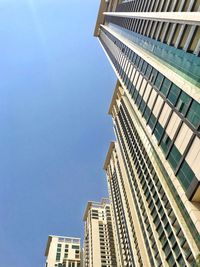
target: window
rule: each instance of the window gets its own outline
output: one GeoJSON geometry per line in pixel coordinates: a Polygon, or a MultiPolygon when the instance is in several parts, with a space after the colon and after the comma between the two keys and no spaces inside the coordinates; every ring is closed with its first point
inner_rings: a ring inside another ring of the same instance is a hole
{"type": "Polygon", "coordinates": [[[140,62],[138,68],[141,72],[142,69],[143,61],[144,60],[140,58],[140,62]]]}
{"type": "Polygon", "coordinates": [[[147,79],[149,79],[151,72],[152,68],[149,64],[146,70],[145,77],[146,75],[147,79]]]}
{"type": "Polygon", "coordinates": [[[178,111],[184,115],[185,115],[185,114],[187,110],[191,99],[187,94],[182,91],[180,96],[178,100],[178,102],[176,106],[178,111]]]}
{"type": "MultiPolygon", "coordinates": [[[[170,266],[174,266],[175,262],[174,258],[172,253],[170,253],[167,259],[168,262],[170,266]]],[[[183,264],[183,266],[184,266],[184,265],[183,264]]]]}
{"type": "Polygon", "coordinates": [[[160,90],[163,94],[164,95],[166,96],[170,87],[171,83],[166,77],[163,82],[160,90]]]}
{"type": "Polygon", "coordinates": [[[174,253],[175,252],[177,258],[180,254],[180,250],[177,244],[177,242],[173,248],[174,253]]]}
{"type": "Polygon", "coordinates": [[[79,249],[79,246],[77,245],[72,245],[72,249],[79,249]]]}
{"type": "Polygon", "coordinates": [[[153,129],[154,124],[155,126],[156,119],[154,115],[152,113],[151,115],[148,123],[151,129],[153,129]]]}
{"type": "Polygon", "coordinates": [[[60,257],[61,255],[62,254],[58,253],[56,255],[56,261],[60,261],[60,257]]]}
{"type": "Polygon", "coordinates": [[[185,263],[182,255],[181,254],[177,260],[179,264],[179,266],[185,266],[185,263]]]}
{"type": "Polygon", "coordinates": [[[163,249],[165,253],[166,257],[171,251],[171,249],[168,243],[166,243],[163,249]]]}
{"type": "Polygon", "coordinates": [[[140,59],[140,57],[138,55],[136,59],[135,65],[138,66],[140,59]]]}
{"type": "Polygon", "coordinates": [[[146,106],[145,113],[144,114],[144,118],[147,120],[150,114],[150,110],[148,106],[146,106]]]}
{"type": "Polygon", "coordinates": [[[176,240],[174,234],[173,233],[169,236],[169,240],[172,246],[175,244],[176,240]]]}
{"type": "Polygon", "coordinates": [[[168,159],[170,164],[174,170],[175,170],[180,160],[182,155],[181,154],[178,149],[177,149],[175,145],[174,144],[170,152],[168,159]]]}
{"type": "Polygon", "coordinates": [[[171,143],[171,140],[167,134],[165,132],[165,134],[162,139],[161,143],[161,147],[164,152],[166,153],[171,143]]]}
{"type": "Polygon", "coordinates": [[[159,122],[157,122],[154,132],[154,134],[157,140],[160,141],[161,138],[164,130],[162,126],[161,126],[159,122]]]}
{"type": "Polygon", "coordinates": [[[163,80],[163,75],[160,73],[159,73],[156,79],[155,84],[156,88],[159,90],[162,82],[163,80]]]}
{"type": "Polygon", "coordinates": [[[168,237],[172,232],[171,227],[169,224],[169,222],[165,227],[165,229],[167,233],[168,237]]]}
{"type": "Polygon", "coordinates": [[[172,85],[167,98],[168,98],[170,102],[174,105],[175,105],[181,90],[177,86],[173,84],[174,85],[172,85]]]}
{"type": "Polygon", "coordinates": [[[142,72],[144,75],[147,67],[147,63],[144,61],[141,72],[142,72]]]}
{"type": "Polygon", "coordinates": [[[61,248],[62,246],[62,244],[57,244],[57,247],[61,248]]]}
{"type": "MultiPolygon", "coordinates": [[[[164,232],[163,231],[161,237],[160,235],[160,240],[163,246],[164,246],[167,241],[167,240],[166,236],[164,232]]],[[[162,228],[162,224],[160,227],[162,228]]]]}
{"type": "Polygon", "coordinates": [[[184,188],[186,190],[187,190],[192,181],[195,176],[195,175],[185,160],[184,160],[179,170],[177,175],[179,179],[179,180],[184,188]]]}
{"type": "Polygon", "coordinates": [[[151,74],[150,77],[150,81],[154,84],[156,77],[158,72],[154,69],[153,69],[151,74]]]}
{"type": "Polygon", "coordinates": [[[196,129],[199,126],[200,122],[200,104],[194,100],[193,100],[192,104],[188,112],[187,117],[187,118],[196,129]]]}

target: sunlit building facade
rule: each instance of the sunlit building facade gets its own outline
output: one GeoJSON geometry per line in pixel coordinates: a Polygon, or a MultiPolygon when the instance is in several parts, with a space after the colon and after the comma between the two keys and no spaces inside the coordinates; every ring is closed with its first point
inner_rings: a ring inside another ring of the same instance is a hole
{"type": "Polygon", "coordinates": [[[104,167],[106,171],[108,180],[112,211],[117,231],[122,266],[194,266],[200,250],[200,85],[200,1],[165,0],[139,1],[102,1],[100,7],[94,34],[99,40],[118,79],[109,112],[112,117],[117,141],[110,144],[104,167]]]}
{"type": "Polygon", "coordinates": [[[111,216],[110,205],[108,199],[102,199],[102,202],[88,202],[85,212],[84,217],[85,228],[84,235],[84,250],[83,257],[84,267],[112,267],[117,266],[115,250],[115,244],[113,234],[113,230],[111,216]]]}
{"type": "Polygon", "coordinates": [[[45,254],[46,258],[46,263],[45,267],[80,267],[82,266],[81,255],[81,249],[80,238],[69,237],[59,236],[50,235],[48,238],[45,254]]]}

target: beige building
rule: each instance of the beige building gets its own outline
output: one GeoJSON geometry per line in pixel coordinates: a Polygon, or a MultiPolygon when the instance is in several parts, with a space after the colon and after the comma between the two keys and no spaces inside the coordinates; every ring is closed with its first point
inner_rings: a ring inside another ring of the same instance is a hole
{"type": "Polygon", "coordinates": [[[81,251],[80,238],[69,237],[59,236],[50,235],[48,238],[45,254],[46,258],[46,263],[45,267],[81,267],[81,251]]]}
{"type": "Polygon", "coordinates": [[[112,267],[117,266],[116,259],[114,243],[112,222],[111,219],[110,205],[108,199],[102,199],[102,202],[88,202],[85,212],[84,217],[85,226],[84,239],[84,253],[83,257],[84,267],[112,267]]]}
{"type": "Polygon", "coordinates": [[[200,251],[200,58],[200,1],[186,0],[119,1],[113,0],[108,1],[102,0],[100,7],[94,34],[98,39],[118,79],[109,111],[113,120],[116,142],[111,143],[104,166],[108,180],[113,218],[118,240],[117,253],[120,257],[122,266],[194,266],[200,251]]]}

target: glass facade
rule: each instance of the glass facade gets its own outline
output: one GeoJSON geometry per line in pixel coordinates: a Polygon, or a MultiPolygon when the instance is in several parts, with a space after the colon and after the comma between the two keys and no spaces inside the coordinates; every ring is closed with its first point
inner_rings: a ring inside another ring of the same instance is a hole
{"type": "MultiPolygon", "coordinates": [[[[166,78],[154,68],[137,55],[121,42],[108,32],[102,28],[102,34],[100,38],[111,58],[119,75],[127,88],[130,94],[146,122],[157,139],[158,143],[166,156],[175,173],[179,172],[180,165],[183,160],[183,156],[178,150],[174,144],[175,140],[172,135],[171,138],[166,131],[168,126],[170,126],[170,119],[174,113],[180,117],[196,134],[199,138],[200,134],[195,130],[199,128],[200,120],[198,109],[200,109],[200,105],[188,95],[166,78]],[[154,109],[158,96],[159,96],[168,104],[171,115],[169,113],[167,124],[163,124],[161,119],[162,105],[159,107],[161,113],[155,116],[154,109]],[[104,42],[103,37],[115,43],[113,44],[118,47],[117,54],[113,56],[112,52],[104,42]],[[144,86],[142,80],[152,86],[144,86]],[[141,95],[141,92],[143,86],[143,91],[141,95]],[[141,82],[139,80],[141,76],[141,82]],[[171,105],[173,101],[174,105],[171,105]]],[[[188,184],[188,187],[183,186],[184,190],[187,191],[191,185],[184,181],[183,182],[184,176],[176,175],[182,185],[188,184]]],[[[198,179],[193,175],[189,180],[198,179]]],[[[188,164],[188,168],[192,171],[192,170],[188,164]]],[[[177,135],[179,130],[177,126],[177,135]]]]}
{"type": "MultiPolygon", "coordinates": [[[[177,263],[177,258],[182,257],[182,264],[192,264],[194,261],[191,250],[188,252],[188,245],[186,245],[189,256],[186,260],[185,255],[186,251],[181,246],[184,235],[178,222],[172,207],[169,202],[166,195],[153,166],[140,137],[134,123],[131,118],[125,102],[121,99],[120,109],[116,118],[115,119],[115,130],[122,153],[126,170],[129,178],[129,181],[137,211],[137,215],[141,226],[143,235],[150,258],[151,266],[163,266],[162,257],[155,238],[155,230],[157,233],[162,246],[162,250],[165,254],[169,266],[173,266],[177,263]],[[176,237],[179,232],[179,238],[176,237]]],[[[120,190],[118,189],[115,196],[112,200],[118,207],[119,203],[119,194],[120,190]]],[[[112,178],[118,179],[115,172],[110,168],[107,169],[108,176],[114,175],[112,178]]],[[[111,192],[116,191],[111,185],[111,192]]],[[[117,182],[115,179],[115,185],[117,182]]]]}
{"type": "Polygon", "coordinates": [[[195,261],[200,250],[199,220],[200,182],[200,107],[198,91],[200,84],[200,28],[194,16],[193,21],[191,14],[179,16],[181,11],[198,11],[200,6],[200,1],[183,1],[179,0],[167,1],[154,0],[131,1],[110,1],[103,12],[103,17],[98,16],[95,34],[99,39],[109,59],[118,79],[109,112],[113,119],[115,135],[117,140],[109,150],[106,160],[106,170],[117,230],[117,234],[123,244],[120,250],[123,255],[123,247],[127,247],[127,255],[124,251],[124,257],[128,266],[195,266],[195,261]],[[138,222],[140,231],[136,228],[138,222]],[[143,253],[145,249],[147,258],[143,253]],[[174,12],[179,12],[176,17],[174,12]],[[128,261],[133,255],[133,259],[128,261]]]}
{"type": "MultiPolygon", "coordinates": [[[[183,77],[198,86],[200,86],[200,62],[199,58],[192,54],[187,53],[183,51],[153,39],[131,31],[113,23],[109,23],[109,27],[135,44],[152,54],[158,59],[162,60],[162,63],[166,64],[170,67],[176,72],[183,77]]],[[[114,20],[117,21],[116,17],[114,20]]],[[[113,20],[114,19],[108,18],[109,19],[113,20]]],[[[120,18],[117,19],[120,20],[120,18]]]]}

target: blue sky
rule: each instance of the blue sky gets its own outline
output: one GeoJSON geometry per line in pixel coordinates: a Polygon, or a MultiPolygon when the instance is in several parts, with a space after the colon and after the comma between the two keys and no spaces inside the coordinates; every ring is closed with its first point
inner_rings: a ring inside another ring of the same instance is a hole
{"type": "Polygon", "coordinates": [[[82,218],[85,206],[88,200],[98,200],[107,194],[106,180],[102,167],[109,143],[113,139],[112,122],[107,113],[115,82],[114,74],[96,38],[92,37],[100,0],[72,0],[0,0],[0,51],[1,55],[0,66],[0,123],[1,127],[0,134],[0,249],[1,266],[9,267],[35,267],[44,266],[44,251],[48,235],[53,234],[73,236],[82,236],[83,230],[82,218]]]}

